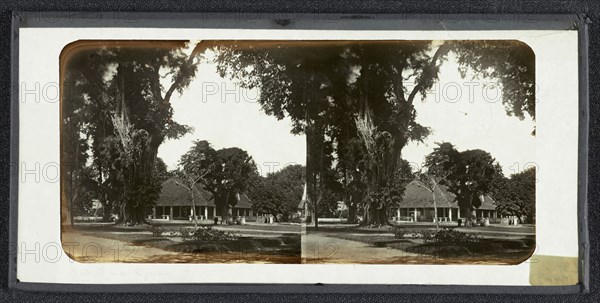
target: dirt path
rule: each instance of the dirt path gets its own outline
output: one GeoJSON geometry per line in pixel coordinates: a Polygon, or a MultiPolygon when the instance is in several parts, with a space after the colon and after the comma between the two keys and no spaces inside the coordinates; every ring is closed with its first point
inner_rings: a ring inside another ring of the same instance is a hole
{"type": "Polygon", "coordinates": [[[147,246],[139,246],[133,245],[125,241],[105,238],[88,234],[81,233],[77,231],[70,231],[62,233],[62,243],[65,253],[72,259],[78,262],[89,263],[114,263],[118,262],[125,263],[259,263],[270,264],[274,263],[287,264],[294,264],[300,263],[300,255],[280,255],[268,252],[223,252],[189,253],[172,252],[155,247],[147,246]]]}
{"type": "Polygon", "coordinates": [[[65,253],[74,260],[80,262],[142,262],[160,257],[173,257],[177,254],[165,250],[153,247],[138,246],[134,246],[127,242],[112,239],[108,239],[89,235],[85,235],[75,231],[70,231],[62,234],[62,243],[65,253]]]}
{"type": "Polygon", "coordinates": [[[421,255],[408,252],[396,249],[381,247],[375,247],[365,243],[337,238],[326,234],[316,233],[309,233],[303,236],[302,249],[303,263],[370,263],[368,264],[379,263],[383,264],[390,263],[402,263],[402,259],[411,259],[420,258],[421,255]]]}
{"type": "MultiPolygon", "coordinates": [[[[74,231],[63,233],[62,241],[65,252],[73,259],[80,262],[138,262],[142,263],[149,262],[197,262],[208,261],[205,256],[200,259],[200,254],[194,257],[190,255],[170,252],[159,248],[142,246],[134,246],[127,242],[112,239],[108,239],[81,233],[74,231]]],[[[361,242],[341,239],[321,234],[311,234],[305,235],[302,245],[302,254],[304,263],[396,263],[403,258],[419,257],[420,255],[399,250],[372,246],[361,242]]],[[[228,263],[233,260],[220,260],[228,263]]],[[[211,260],[208,262],[212,263],[218,260],[211,260]]]]}

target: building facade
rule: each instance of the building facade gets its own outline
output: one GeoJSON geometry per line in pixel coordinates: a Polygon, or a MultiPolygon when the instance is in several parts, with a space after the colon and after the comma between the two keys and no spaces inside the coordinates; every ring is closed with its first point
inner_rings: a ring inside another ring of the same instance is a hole
{"type": "MultiPolygon", "coordinates": [[[[413,181],[406,186],[403,199],[399,206],[391,209],[390,213],[391,219],[395,221],[412,222],[434,222],[435,214],[435,209],[437,209],[437,217],[439,222],[448,222],[457,221],[466,217],[465,211],[460,208],[455,200],[455,195],[446,190],[448,188],[442,185],[437,186],[433,193],[427,189],[419,185],[418,181],[413,181]],[[434,195],[435,197],[435,208],[434,205],[434,195]]],[[[472,211],[473,216],[477,218],[482,218],[497,219],[496,203],[489,195],[479,197],[482,202],[480,207],[472,211]]]]}
{"type": "MultiPolygon", "coordinates": [[[[183,220],[189,220],[194,215],[201,220],[212,220],[216,217],[223,217],[222,210],[215,205],[213,196],[210,192],[198,189],[194,192],[194,206],[193,208],[190,191],[182,186],[178,185],[175,179],[171,178],[163,182],[160,196],[155,206],[152,207],[151,212],[149,216],[154,219],[183,220]]],[[[251,200],[244,194],[236,194],[237,203],[232,209],[232,216],[243,216],[247,218],[253,218],[255,215],[251,207],[251,200]]]]}

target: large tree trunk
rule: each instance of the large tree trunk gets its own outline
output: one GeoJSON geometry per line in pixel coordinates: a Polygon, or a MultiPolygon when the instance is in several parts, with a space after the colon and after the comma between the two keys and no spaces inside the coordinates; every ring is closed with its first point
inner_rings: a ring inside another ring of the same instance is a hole
{"type": "Polygon", "coordinates": [[[461,207],[461,213],[463,213],[465,218],[465,222],[464,225],[467,226],[474,226],[475,224],[474,220],[475,216],[473,214],[474,207],[473,206],[473,194],[474,193],[470,192],[459,196],[460,200],[459,201],[459,207],[461,207]]]}
{"type": "Polygon", "coordinates": [[[465,220],[466,218],[465,226],[475,226],[475,217],[473,214],[473,210],[474,210],[472,206],[467,206],[465,209],[465,220]]]}
{"type": "Polygon", "coordinates": [[[310,224],[314,225],[315,229],[318,229],[318,208],[316,196],[316,178],[315,161],[313,153],[315,141],[314,143],[314,131],[313,126],[308,119],[309,119],[308,114],[306,114],[307,125],[305,129],[306,145],[306,166],[305,170],[306,176],[306,185],[307,189],[306,202],[309,207],[309,211],[311,215],[311,220],[310,224]]]}
{"type": "Polygon", "coordinates": [[[357,223],[357,217],[358,207],[363,201],[363,197],[362,192],[358,189],[353,187],[350,198],[351,202],[348,207],[349,213],[349,223],[357,223]]]}
{"type": "MultiPolygon", "coordinates": [[[[77,139],[70,143],[75,144],[74,157],[73,163],[68,163],[69,165],[61,167],[61,174],[64,181],[61,185],[62,185],[64,193],[62,203],[64,215],[63,218],[63,223],[73,226],[74,222],[74,206],[80,190],[81,182],[78,182],[78,177],[81,178],[81,170],[79,158],[80,152],[80,145],[77,139]],[[67,201],[63,201],[66,196],[67,201]]],[[[65,132],[73,132],[73,130],[65,130],[65,132]]],[[[65,147],[60,148],[64,149],[65,147]]]]}
{"type": "Polygon", "coordinates": [[[356,223],[356,212],[357,208],[356,206],[356,202],[354,202],[351,195],[347,195],[346,198],[345,202],[347,206],[348,212],[348,218],[347,223],[356,223]]]}
{"type": "Polygon", "coordinates": [[[145,214],[146,210],[145,206],[141,205],[133,205],[133,203],[124,203],[121,209],[120,222],[133,225],[137,225],[146,223],[145,218],[145,214]]]}
{"type": "Polygon", "coordinates": [[[142,146],[142,151],[136,164],[137,168],[134,174],[138,174],[131,179],[135,180],[128,186],[136,186],[139,190],[141,187],[142,197],[133,202],[133,206],[131,210],[133,213],[131,223],[138,224],[146,223],[146,206],[154,204],[155,201],[150,201],[148,197],[152,187],[157,186],[152,182],[155,177],[155,172],[154,168],[159,144],[155,143],[155,142],[163,139],[155,134],[150,134],[150,138],[148,141],[144,141],[146,146],[142,146]]]}
{"type": "Polygon", "coordinates": [[[436,230],[440,229],[439,228],[439,225],[437,213],[437,206],[435,194],[435,186],[434,186],[431,193],[432,195],[433,204],[434,210],[434,219],[436,226],[436,230]]]}
{"type": "Polygon", "coordinates": [[[371,217],[370,207],[370,203],[366,202],[363,208],[363,218],[361,222],[360,223],[361,226],[365,226],[369,224],[373,221],[371,217]]]}
{"type": "Polygon", "coordinates": [[[308,186],[307,195],[312,203],[315,229],[318,229],[319,207],[325,195],[326,187],[325,173],[326,167],[325,159],[323,159],[325,142],[325,137],[323,128],[313,125],[312,125],[309,132],[310,136],[307,136],[307,145],[310,141],[310,150],[307,154],[307,165],[310,160],[310,170],[307,170],[307,176],[309,176],[310,186],[308,186]]]}
{"type": "Polygon", "coordinates": [[[376,207],[372,203],[365,208],[365,218],[361,224],[363,226],[374,226],[379,227],[377,226],[391,225],[387,217],[387,210],[385,206],[380,208],[376,207]]]}
{"type": "Polygon", "coordinates": [[[69,223],[72,227],[74,224],[74,208],[75,202],[78,198],[77,190],[75,190],[75,192],[69,200],[69,204],[68,209],[69,209],[68,216],[68,225],[69,223]]]}
{"type": "Polygon", "coordinates": [[[62,188],[61,211],[61,224],[65,224],[73,226],[73,208],[76,190],[73,184],[73,172],[65,174],[64,180],[65,180],[63,184],[61,184],[62,188]],[[67,177],[69,181],[67,183],[67,177]]]}
{"type": "Polygon", "coordinates": [[[229,220],[232,216],[232,208],[230,204],[229,203],[229,198],[228,193],[224,193],[214,192],[215,206],[219,211],[220,209],[221,217],[221,223],[224,224],[230,224],[229,220]]]}
{"type": "Polygon", "coordinates": [[[225,221],[228,223],[226,224],[231,224],[233,223],[232,219],[233,220],[232,206],[231,205],[227,203],[225,206],[225,221]]]}
{"type": "Polygon", "coordinates": [[[72,204],[71,199],[66,197],[68,195],[63,195],[63,198],[61,202],[61,224],[69,225],[73,226],[73,223],[71,219],[71,210],[72,204]]]}
{"type": "Polygon", "coordinates": [[[103,214],[102,212],[103,217],[102,221],[107,222],[111,221],[111,215],[113,211],[113,203],[110,201],[105,198],[107,197],[102,196],[100,200],[103,210],[103,214]]]}
{"type": "Polygon", "coordinates": [[[195,201],[195,197],[194,192],[195,184],[191,182],[190,187],[191,201],[192,211],[191,213],[193,221],[194,221],[194,227],[197,228],[198,226],[198,221],[197,219],[198,215],[196,212],[195,201]]]}
{"type": "Polygon", "coordinates": [[[352,224],[356,223],[357,219],[356,212],[356,206],[352,201],[348,206],[348,223],[352,223],[352,224]]]}
{"type": "Polygon", "coordinates": [[[355,223],[356,221],[356,204],[353,200],[353,194],[351,190],[347,170],[345,167],[343,170],[344,179],[343,181],[345,193],[344,196],[344,201],[343,201],[347,208],[348,212],[348,216],[347,223],[355,223]]]}
{"type": "Polygon", "coordinates": [[[115,117],[113,117],[114,126],[122,142],[124,156],[129,157],[129,162],[124,170],[125,174],[124,179],[124,200],[120,202],[124,205],[120,208],[121,218],[118,220],[130,224],[140,224],[145,223],[145,215],[146,205],[151,205],[155,201],[149,201],[149,192],[156,185],[152,183],[155,174],[154,167],[157,155],[158,149],[163,140],[162,125],[158,128],[144,129],[136,129],[129,120],[130,104],[130,100],[126,100],[127,91],[128,89],[125,85],[125,78],[133,75],[132,66],[125,64],[118,66],[120,99],[116,101],[115,117]],[[134,134],[132,130],[136,131],[134,134]]]}

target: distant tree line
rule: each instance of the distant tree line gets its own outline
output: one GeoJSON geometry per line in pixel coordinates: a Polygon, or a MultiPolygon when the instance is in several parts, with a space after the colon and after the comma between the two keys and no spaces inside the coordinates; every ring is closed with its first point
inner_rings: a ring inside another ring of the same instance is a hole
{"type": "Polygon", "coordinates": [[[303,193],[305,181],[305,166],[296,164],[287,166],[276,172],[269,173],[264,177],[254,173],[250,177],[250,184],[247,194],[251,201],[252,207],[257,214],[274,215],[278,220],[285,221],[290,221],[298,211],[298,206],[301,201],[303,193]]]}

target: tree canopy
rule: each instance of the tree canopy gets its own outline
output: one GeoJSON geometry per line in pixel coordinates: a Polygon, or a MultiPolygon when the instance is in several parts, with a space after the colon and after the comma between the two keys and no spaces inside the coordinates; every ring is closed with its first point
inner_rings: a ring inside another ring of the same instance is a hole
{"type": "Polygon", "coordinates": [[[307,140],[307,194],[311,205],[316,206],[322,201],[326,188],[327,171],[336,164],[345,193],[345,199],[351,207],[362,206],[367,223],[374,223],[375,218],[385,218],[385,209],[371,206],[381,204],[380,198],[402,166],[401,155],[403,147],[410,141],[422,141],[431,131],[418,122],[413,100],[419,95],[424,96],[439,77],[440,66],[452,52],[463,78],[470,72],[474,75],[496,80],[502,87],[504,104],[508,114],[522,119],[526,113],[535,118],[535,101],[534,54],[525,44],[516,41],[259,41],[250,43],[246,41],[233,41],[217,47],[216,61],[221,76],[237,80],[240,85],[249,88],[257,87],[260,92],[259,102],[265,112],[280,119],[287,116],[293,121],[291,133],[305,133],[307,140]],[[363,193],[351,193],[350,184],[362,184],[363,193]]]}
{"type": "Polygon", "coordinates": [[[498,181],[493,191],[494,197],[498,204],[497,211],[504,216],[516,216],[522,220],[530,222],[534,222],[535,218],[535,204],[536,172],[535,167],[531,167],[518,173],[511,175],[510,178],[505,178],[498,181]]]}
{"type": "Polygon", "coordinates": [[[74,43],[62,52],[62,127],[61,135],[63,139],[62,150],[62,159],[71,159],[82,151],[73,150],[81,145],[66,143],[83,136],[87,145],[84,149],[92,156],[91,163],[95,166],[100,199],[105,207],[105,215],[109,216],[114,208],[120,215],[120,220],[130,223],[141,223],[144,219],[146,206],[152,205],[156,200],[160,191],[160,179],[155,165],[158,148],[165,139],[175,139],[190,131],[189,127],[179,124],[172,119],[171,97],[175,92],[182,93],[194,78],[199,60],[197,47],[189,54],[185,52],[188,46],[186,41],[148,42],[104,42],[100,43],[82,41],[74,43]],[[161,79],[169,79],[170,85],[164,88],[161,79]]]}
{"type": "MultiPolygon", "coordinates": [[[[439,41],[415,40],[411,41],[206,41],[190,46],[187,41],[141,42],[77,42],[62,53],[61,70],[63,83],[62,158],[75,164],[63,171],[64,189],[77,187],[78,177],[89,161],[94,168],[100,199],[110,212],[115,208],[124,222],[138,223],[143,221],[145,209],[154,203],[160,190],[160,169],[156,164],[158,147],[167,139],[176,139],[193,130],[173,120],[172,97],[174,93],[183,93],[195,76],[201,55],[209,48],[215,53],[214,61],[221,76],[235,81],[245,88],[257,88],[260,93],[258,101],[264,112],[280,119],[288,116],[292,122],[291,133],[305,135],[307,142],[305,179],[309,203],[314,212],[333,193],[340,196],[350,208],[351,217],[360,208],[367,224],[383,224],[390,196],[405,168],[401,152],[408,142],[424,140],[432,130],[418,122],[414,101],[419,96],[424,96],[439,78],[441,64],[451,58],[457,62],[462,76],[484,77],[498,82],[507,113],[521,119],[528,115],[535,119],[535,54],[523,43],[511,40],[439,41]]],[[[247,178],[255,168],[251,157],[241,149],[233,148],[216,151],[199,146],[212,154],[186,162],[187,168],[200,176],[207,170],[215,184],[208,184],[224,208],[234,203],[233,193],[247,187],[247,178]],[[220,169],[205,166],[202,161],[220,165],[220,169]]],[[[481,153],[473,152],[471,161],[485,160],[481,153]]],[[[65,199],[72,201],[78,197],[68,194],[65,199]]]]}
{"type": "Polygon", "coordinates": [[[202,188],[212,193],[215,200],[216,207],[220,209],[224,218],[228,219],[232,217],[232,209],[237,203],[239,199],[239,195],[247,189],[249,184],[249,178],[258,171],[255,163],[251,156],[245,151],[236,147],[215,150],[208,141],[203,140],[199,140],[194,142],[192,147],[181,158],[180,165],[185,172],[194,176],[196,182],[201,184],[202,188]]]}
{"type": "Polygon", "coordinates": [[[297,207],[302,198],[303,189],[305,177],[305,167],[297,164],[287,166],[277,172],[269,173],[265,178],[255,173],[251,178],[250,185],[248,189],[248,195],[252,203],[252,207],[257,213],[266,214],[271,214],[285,221],[291,219],[292,215],[297,212],[297,207]]]}
{"type": "Polygon", "coordinates": [[[447,185],[449,191],[455,195],[459,206],[466,215],[466,219],[472,219],[472,211],[480,206],[482,202],[483,196],[491,192],[495,182],[503,178],[501,167],[488,152],[478,149],[459,152],[451,143],[446,142],[439,143],[432,153],[426,156],[426,160],[425,165],[429,174],[436,177],[440,178],[440,184],[447,185]]]}

